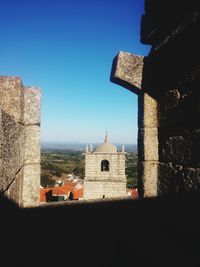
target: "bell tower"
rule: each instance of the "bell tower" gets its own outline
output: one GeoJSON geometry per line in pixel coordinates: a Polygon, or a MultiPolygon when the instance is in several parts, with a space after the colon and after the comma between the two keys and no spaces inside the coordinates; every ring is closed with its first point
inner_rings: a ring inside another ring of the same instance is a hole
{"type": "Polygon", "coordinates": [[[125,164],[125,160],[126,152],[124,152],[124,144],[122,147],[122,151],[118,152],[115,146],[109,142],[108,134],[106,132],[104,143],[97,146],[95,150],[89,149],[91,150],[86,149],[85,158],[85,169],[84,192],[84,199],[96,199],[107,198],[126,197],[126,185],[125,164]]]}

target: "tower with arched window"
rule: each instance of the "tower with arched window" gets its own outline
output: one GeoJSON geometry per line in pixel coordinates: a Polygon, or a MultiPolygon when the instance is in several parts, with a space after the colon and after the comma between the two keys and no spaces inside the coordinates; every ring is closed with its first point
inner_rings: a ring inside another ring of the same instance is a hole
{"type": "Polygon", "coordinates": [[[122,150],[119,152],[115,146],[109,142],[107,133],[103,144],[97,146],[94,152],[91,146],[89,150],[86,146],[85,161],[85,168],[84,191],[84,198],[87,199],[107,198],[126,197],[126,185],[125,164],[125,160],[126,152],[124,152],[124,146],[122,146],[122,150]]]}

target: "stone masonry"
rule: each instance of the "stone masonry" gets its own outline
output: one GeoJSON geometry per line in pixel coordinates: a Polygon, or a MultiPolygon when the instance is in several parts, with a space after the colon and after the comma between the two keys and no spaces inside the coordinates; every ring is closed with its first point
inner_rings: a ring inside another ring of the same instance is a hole
{"type": "MultiPolygon", "coordinates": [[[[107,198],[126,197],[126,187],[125,164],[125,158],[126,152],[109,151],[106,147],[107,143],[103,143],[103,149],[98,150],[98,146],[95,151],[87,151],[85,154],[85,168],[84,191],[84,199],[100,199],[104,197],[107,198]],[[101,162],[106,159],[109,163],[109,171],[101,171],[101,162]]],[[[108,144],[113,146],[112,144],[108,144]]]]}
{"type": "Polygon", "coordinates": [[[200,42],[198,36],[200,28],[200,9],[198,1],[187,1],[186,3],[178,0],[174,1],[158,1],[146,0],[145,5],[145,13],[142,18],[141,31],[141,40],[143,43],[153,45],[148,57],[143,58],[139,56],[124,52],[120,52],[113,62],[113,66],[111,74],[111,81],[123,86],[138,95],[138,186],[140,197],[161,196],[167,194],[173,194],[200,189],[200,83],[200,51],[199,53],[200,42]]]}
{"type": "Polygon", "coordinates": [[[16,77],[6,77],[0,76],[0,142],[1,146],[0,155],[0,189],[2,193],[22,207],[30,207],[39,205],[40,172],[40,90],[37,88],[24,87],[20,78],[16,77]]]}

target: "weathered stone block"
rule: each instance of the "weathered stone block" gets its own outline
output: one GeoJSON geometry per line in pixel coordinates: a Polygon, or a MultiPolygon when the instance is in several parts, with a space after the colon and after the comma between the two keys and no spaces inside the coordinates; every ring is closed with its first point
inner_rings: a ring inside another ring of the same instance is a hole
{"type": "Polygon", "coordinates": [[[144,161],[138,163],[138,182],[140,194],[141,195],[144,197],[153,197],[157,196],[157,191],[158,173],[158,162],[154,161],[144,161]]]}
{"type": "Polygon", "coordinates": [[[160,97],[158,101],[159,105],[158,106],[158,111],[159,125],[165,127],[171,127],[176,126],[188,128],[186,127],[200,127],[200,122],[199,118],[200,114],[200,94],[199,90],[191,90],[191,85],[185,84],[182,89],[177,89],[168,91],[167,93],[163,93],[160,97]]]}
{"type": "Polygon", "coordinates": [[[25,90],[20,78],[10,77],[0,77],[0,189],[11,199],[21,206],[35,206],[39,204],[40,167],[39,165],[24,166],[28,163],[40,163],[40,143],[39,126],[34,125],[25,127],[24,122],[27,124],[39,124],[40,117],[39,112],[40,94],[37,90],[29,89],[24,96],[25,90]]]}
{"type": "Polygon", "coordinates": [[[154,161],[158,160],[158,128],[147,128],[147,127],[138,130],[138,153],[139,161],[145,161],[147,160],[154,161]]]}
{"type": "Polygon", "coordinates": [[[104,198],[122,197],[126,197],[126,182],[120,182],[122,183],[114,182],[115,181],[110,182],[106,181],[107,182],[97,181],[85,181],[84,184],[84,199],[102,199],[104,195],[106,197],[104,198]]]}
{"type": "Polygon", "coordinates": [[[191,151],[192,146],[190,142],[182,136],[171,136],[163,145],[162,143],[162,147],[160,150],[160,159],[167,162],[173,162],[179,164],[189,164],[191,161],[192,153],[192,149],[191,151]]]}
{"type": "Polygon", "coordinates": [[[40,124],[40,102],[41,94],[39,89],[37,88],[32,88],[29,87],[25,88],[25,96],[24,94],[25,99],[24,114],[24,123],[27,124],[40,124]]]}
{"type": "Polygon", "coordinates": [[[15,175],[15,178],[9,186],[7,191],[5,192],[7,197],[12,200],[16,203],[18,203],[19,206],[21,206],[22,198],[21,200],[22,193],[22,189],[23,173],[23,169],[19,169],[21,170],[16,174],[18,175],[15,175]]]}
{"type": "Polygon", "coordinates": [[[28,125],[30,126],[25,126],[25,132],[24,130],[25,136],[24,141],[25,139],[24,148],[24,155],[25,153],[24,159],[24,163],[27,164],[31,164],[40,163],[40,127],[36,125],[28,125]]]}
{"type": "Polygon", "coordinates": [[[194,166],[195,167],[200,168],[200,129],[196,129],[191,132],[192,140],[192,160],[193,164],[190,164],[190,166],[194,166]]]}
{"type": "Polygon", "coordinates": [[[182,172],[183,183],[184,191],[199,190],[200,190],[200,168],[184,168],[182,172]]]}
{"type": "Polygon", "coordinates": [[[136,93],[139,93],[141,88],[142,79],[143,65],[143,61],[144,57],[142,56],[134,55],[130,53],[124,52],[120,52],[114,60],[111,75],[111,81],[124,87],[136,93]]]}
{"type": "Polygon", "coordinates": [[[24,155],[24,151],[23,147],[24,143],[24,127],[20,124],[14,121],[13,117],[12,117],[3,111],[1,113],[1,124],[0,128],[1,134],[0,138],[1,142],[0,157],[1,155],[0,183],[0,187],[3,191],[7,189],[8,189],[9,184],[14,180],[15,180],[17,174],[20,170],[23,165],[24,155]]]}
{"type": "Polygon", "coordinates": [[[23,97],[24,93],[24,88],[23,86],[20,78],[10,77],[0,77],[0,107],[7,113],[17,122],[22,122],[23,120],[24,99],[23,97]]]}
{"type": "Polygon", "coordinates": [[[159,165],[159,169],[158,190],[158,194],[161,195],[167,194],[167,195],[171,194],[175,194],[183,192],[185,192],[193,190],[200,190],[200,168],[183,168],[182,166],[178,165],[173,165],[170,163],[160,163],[159,165]]]}
{"type": "Polygon", "coordinates": [[[181,129],[174,128],[170,129],[159,129],[159,156],[161,161],[164,162],[172,162],[176,164],[188,166],[196,166],[196,167],[200,166],[200,160],[199,162],[200,154],[200,129],[181,129]]]}
{"type": "Polygon", "coordinates": [[[145,93],[141,94],[139,94],[138,99],[138,126],[139,128],[150,127],[158,127],[157,106],[158,106],[157,101],[156,99],[152,98],[149,94],[145,93]]]}
{"type": "Polygon", "coordinates": [[[177,173],[180,171],[178,169],[170,163],[159,163],[158,168],[158,195],[173,194],[175,194],[179,192],[181,184],[181,178],[180,174],[178,177],[177,173]]]}
{"type": "Polygon", "coordinates": [[[158,102],[159,103],[158,108],[158,112],[159,126],[171,124],[169,123],[173,121],[172,118],[174,118],[175,119],[177,115],[176,112],[181,102],[181,96],[179,90],[175,89],[162,94],[158,102]]]}
{"type": "Polygon", "coordinates": [[[40,164],[36,164],[32,165],[28,165],[23,168],[23,174],[22,193],[22,198],[21,205],[24,207],[31,207],[38,206],[40,202],[40,178],[39,180],[40,176],[41,169],[40,164]]]}
{"type": "Polygon", "coordinates": [[[2,110],[0,107],[0,171],[1,169],[3,156],[2,151],[4,136],[3,135],[3,131],[2,116],[2,110]]]}

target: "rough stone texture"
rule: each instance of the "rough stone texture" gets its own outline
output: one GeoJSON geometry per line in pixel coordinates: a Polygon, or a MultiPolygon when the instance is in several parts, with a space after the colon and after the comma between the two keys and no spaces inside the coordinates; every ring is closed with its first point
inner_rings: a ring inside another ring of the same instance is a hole
{"type": "Polygon", "coordinates": [[[111,74],[111,81],[119,84],[132,91],[136,93],[140,92],[142,80],[143,62],[144,57],[142,56],[134,55],[130,53],[124,52],[120,52],[114,60],[113,67],[111,74]]]}
{"type": "Polygon", "coordinates": [[[168,91],[177,87],[179,83],[185,79],[186,77],[199,68],[199,51],[200,41],[197,34],[200,26],[200,10],[198,1],[194,0],[188,1],[164,1],[156,1],[146,0],[147,6],[152,7],[146,9],[146,12],[143,17],[145,22],[142,19],[141,40],[146,44],[152,44],[152,49],[145,63],[146,66],[145,77],[143,75],[143,84],[145,84],[144,88],[148,88],[148,91],[152,90],[157,94],[165,90],[168,91]]]}
{"type": "Polygon", "coordinates": [[[158,159],[158,128],[150,128],[144,127],[146,128],[140,128],[138,132],[138,149],[139,161],[149,161],[147,160],[153,161],[157,161],[158,159]]]}
{"type": "Polygon", "coordinates": [[[196,37],[200,27],[200,10],[198,5],[193,0],[186,3],[178,1],[167,1],[162,3],[146,0],[146,13],[143,17],[142,22],[141,40],[145,43],[151,44],[152,48],[149,56],[145,59],[143,75],[143,82],[144,90],[148,91],[151,96],[156,99],[158,106],[158,126],[159,164],[157,180],[158,182],[158,195],[170,194],[199,189],[200,143],[200,122],[199,117],[200,113],[199,68],[199,39],[196,37]]]}
{"type": "Polygon", "coordinates": [[[16,175],[19,171],[23,165],[24,157],[24,152],[23,148],[24,142],[24,126],[14,121],[13,118],[2,110],[1,113],[2,114],[1,119],[1,134],[0,138],[1,142],[1,150],[0,152],[1,156],[0,187],[2,191],[6,190],[12,182],[16,175]]]}
{"type": "Polygon", "coordinates": [[[106,153],[90,152],[85,153],[85,170],[84,193],[84,199],[92,199],[101,198],[105,195],[105,198],[119,197],[126,196],[126,187],[125,164],[125,153],[106,153]],[[101,162],[105,159],[109,161],[109,171],[101,171],[101,162]]]}
{"type": "Polygon", "coordinates": [[[25,151],[24,162],[26,164],[31,164],[40,163],[40,127],[37,125],[31,125],[25,127],[25,136],[24,153],[25,151]]]}
{"type": "Polygon", "coordinates": [[[142,85],[139,96],[138,133],[138,156],[139,160],[138,169],[138,185],[141,196],[152,196],[168,194],[175,194],[181,192],[193,190],[199,190],[200,145],[200,51],[199,53],[200,42],[198,35],[200,27],[200,6],[198,2],[193,0],[184,2],[179,0],[173,1],[161,1],[145,0],[145,13],[142,18],[141,41],[146,44],[151,44],[152,48],[148,56],[143,59],[143,70],[133,61],[129,60],[127,64],[120,64],[120,59],[117,60],[117,67],[113,68],[121,79],[112,79],[112,81],[126,87],[127,79],[126,73],[129,73],[128,80],[134,79],[134,74],[129,70],[134,70],[136,74],[138,69],[138,73],[142,73],[142,85]]]}
{"type": "Polygon", "coordinates": [[[22,122],[23,120],[23,116],[22,118],[24,106],[24,88],[22,82],[20,78],[10,77],[0,77],[0,105],[3,111],[7,113],[17,122],[22,122]]]}
{"type": "Polygon", "coordinates": [[[181,188],[181,175],[179,170],[181,170],[182,166],[178,166],[178,168],[175,167],[177,166],[173,166],[172,163],[159,163],[158,170],[158,178],[159,176],[158,183],[158,195],[175,194],[180,192],[181,191],[180,186],[181,188]]]}
{"type": "Polygon", "coordinates": [[[93,153],[87,153],[85,158],[86,162],[86,170],[85,172],[86,180],[91,178],[92,179],[100,180],[104,179],[108,180],[107,179],[116,181],[117,180],[121,181],[122,180],[126,180],[125,175],[125,154],[121,153],[111,154],[104,154],[95,152],[93,153]],[[110,164],[110,168],[109,172],[101,172],[101,161],[105,159],[106,159],[108,160],[110,164]]]}
{"type": "Polygon", "coordinates": [[[157,188],[158,166],[158,162],[156,161],[140,161],[138,164],[138,174],[139,172],[138,180],[138,184],[139,196],[142,197],[153,197],[157,196],[158,192],[157,188]]]}
{"type": "Polygon", "coordinates": [[[184,191],[189,192],[187,191],[194,190],[200,190],[200,168],[184,168],[182,172],[183,183],[184,191]]]}
{"type": "Polygon", "coordinates": [[[36,167],[32,167],[36,162],[39,167],[40,165],[40,130],[39,126],[40,122],[40,113],[39,109],[40,105],[40,93],[38,90],[30,89],[26,89],[19,78],[11,77],[0,77],[0,143],[1,147],[0,152],[0,190],[19,205],[24,207],[27,206],[38,206],[39,190],[38,183],[40,183],[40,172],[35,170],[36,167]],[[34,120],[34,114],[36,117],[34,120]]]}
{"type": "Polygon", "coordinates": [[[161,96],[158,100],[159,105],[158,106],[158,110],[159,124],[160,126],[177,127],[177,126],[182,127],[200,127],[199,117],[200,115],[200,94],[199,90],[196,90],[192,85],[188,83],[181,84],[178,89],[172,90],[161,95],[161,96]]]}
{"type": "Polygon", "coordinates": [[[20,206],[22,206],[22,190],[23,176],[23,172],[22,167],[19,172],[15,175],[15,178],[9,186],[6,192],[6,195],[12,200],[20,206]]]}
{"type": "Polygon", "coordinates": [[[160,160],[164,162],[173,162],[177,164],[188,166],[193,166],[200,167],[200,163],[199,161],[200,157],[200,153],[199,149],[200,145],[200,129],[189,129],[171,128],[168,128],[164,129],[160,129],[159,132],[159,137],[160,143],[159,150],[160,160]]]}
{"type": "Polygon", "coordinates": [[[25,102],[24,119],[24,123],[29,125],[30,124],[40,124],[40,102],[41,94],[39,88],[27,87],[25,91],[25,102]]]}
{"type": "Polygon", "coordinates": [[[30,165],[24,166],[23,171],[23,184],[22,193],[21,206],[26,207],[38,206],[40,203],[40,196],[39,192],[40,188],[40,179],[37,179],[41,177],[40,176],[41,169],[40,164],[34,164],[30,165]]]}
{"type": "Polygon", "coordinates": [[[126,182],[122,182],[106,181],[105,182],[99,181],[85,181],[84,186],[84,199],[102,199],[104,195],[106,199],[107,198],[126,197],[127,197],[126,190],[126,182]]]}
{"type": "Polygon", "coordinates": [[[138,127],[141,128],[150,127],[148,128],[154,127],[158,127],[158,109],[157,100],[156,100],[146,93],[143,93],[138,96],[138,127]]]}

